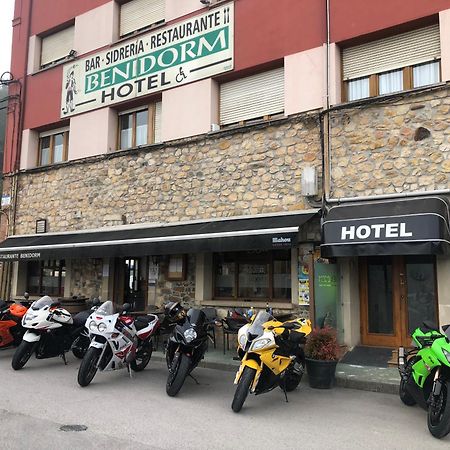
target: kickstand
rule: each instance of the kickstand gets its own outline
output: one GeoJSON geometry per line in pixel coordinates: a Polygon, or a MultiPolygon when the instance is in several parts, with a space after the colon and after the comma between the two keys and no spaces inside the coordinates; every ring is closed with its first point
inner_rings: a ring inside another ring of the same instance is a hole
{"type": "Polygon", "coordinates": [[[129,364],[127,364],[127,368],[129,376],[131,379],[133,378],[132,371],[129,364]]]}
{"type": "Polygon", "coordinates": [[[286,403],[288,403],[288,400],[287,393],[284,385],[282,389],[283,390],[285,397],[286,403]]]}
{"type": "Polygon", "coordinates": [[[65,352],[63,352],[61,356],[63,360],[65,365],[67,365],[67,362],[65,352]]]}
{"type": "Polygon", "coordinates": [[[197,379],[190,374],[189,373],[189,377],[193,379],[197,385],[201,385],[200,384],[197,379]]]}

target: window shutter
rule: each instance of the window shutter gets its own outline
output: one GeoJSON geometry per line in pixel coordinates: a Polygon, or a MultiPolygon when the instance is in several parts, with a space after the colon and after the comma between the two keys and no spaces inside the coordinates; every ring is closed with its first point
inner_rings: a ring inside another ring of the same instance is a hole
{"type": "Polygon", "coordinates": [[[220,123],[224,125],[272,114],[281,113],[284,111],[284,68],[277,69],[222,84],[220,88],[220,123]]]}
{"type": "Polygon", "coordinates": [[[155,111],[154,132],[154,142],[157,143],[161,142],[161,120],[162,106],[162,102],[157,102],[155,105],[155,111]]]}
{"type": "Polygon", "coordinates": [[[41,57],[41,67],[55,61],[65,58],[73,48],[74,38],[74,27],[72,26],[63,30],[42,38],[41,57]]]}
{"type": "Polygon", "coordinates": [[[440,38],[438,25],[434,25],[428,27],[397,35],[352,47],[343,50],[343,70],[344,80],[353,79],[400,68],[429,61],[440,58],[440,38]]]}
{"type": "Polygon", "coordinates": [[[120,11],[120,35],[123,36],[161,21],[165,19],[165,0],[133,0],[122,5],[120,11]]]}

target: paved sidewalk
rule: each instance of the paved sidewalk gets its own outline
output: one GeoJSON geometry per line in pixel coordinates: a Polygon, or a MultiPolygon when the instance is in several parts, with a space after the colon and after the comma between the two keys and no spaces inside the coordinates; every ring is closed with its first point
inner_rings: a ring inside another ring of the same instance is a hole
{"type": "MultiPolygon", "coordinates": [[[[394,394],[398,393],[400,379],[397,368],[383,368],[345,364],[338,364],[336,372],[336,382],[338,386],[348,388],[376,392],[380,392],[394,394]]],[[[237,357],[235,352],[230,350],[223,354],[223,349],[213,349],[211,346],[200,365],[202,367],[236,372],[240,362],[232,357],[237,357]]],[[[158,361],[165,361],[165,357],[161,349],[161,344],[160,348],[154,352],[152,358],[158,361]]]]}

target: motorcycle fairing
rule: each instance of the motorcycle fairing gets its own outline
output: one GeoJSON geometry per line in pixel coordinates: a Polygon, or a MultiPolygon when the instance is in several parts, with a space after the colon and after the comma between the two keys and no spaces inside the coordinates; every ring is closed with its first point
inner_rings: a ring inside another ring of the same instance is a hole
{"type": "Polygon", "coordinates": [[[30,330],[27,330],[24,335],[23,338],[23,340],[31,343],[36,342],[37,342],[40,340],[41,336],[40,334],[30,330]]]}

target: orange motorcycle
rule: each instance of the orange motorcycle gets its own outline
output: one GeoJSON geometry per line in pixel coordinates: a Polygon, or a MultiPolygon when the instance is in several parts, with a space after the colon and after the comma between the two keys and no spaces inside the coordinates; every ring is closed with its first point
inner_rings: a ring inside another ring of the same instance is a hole
{"type": "Polygon", "coordinates": [[[21,341],[25,331],[21,324],[21,320],[27,311],[29,307],[14,303],[8,306],[6,302],[0,299],[0,349],[14,345],[18,345],[21,341]]]}

